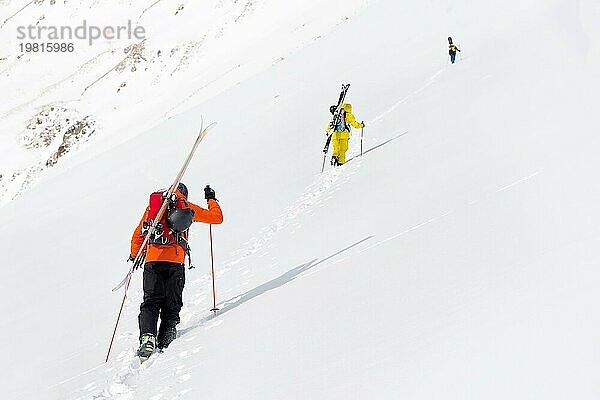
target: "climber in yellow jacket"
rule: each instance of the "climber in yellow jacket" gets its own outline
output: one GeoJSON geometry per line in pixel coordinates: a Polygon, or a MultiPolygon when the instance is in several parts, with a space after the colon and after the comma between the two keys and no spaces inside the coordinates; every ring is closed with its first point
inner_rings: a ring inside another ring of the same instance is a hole
{"type": "Polygon", "coordinates": [[[343,104],[337,119],[335,113],[337,106],[334,105],[330,107],[330,112],[335,115],[327,127],[327,136],[332,131],[333,152],[331,162],[332,165],[337,166],[343,165],[346,161],[346,152],[348,149],[348,144],[350,137],[350,126],[357,128],[362,128],[365,126],[364,122],[357,122],[355,117],[352,112],[352,106],[348,103],[343,104]]]}

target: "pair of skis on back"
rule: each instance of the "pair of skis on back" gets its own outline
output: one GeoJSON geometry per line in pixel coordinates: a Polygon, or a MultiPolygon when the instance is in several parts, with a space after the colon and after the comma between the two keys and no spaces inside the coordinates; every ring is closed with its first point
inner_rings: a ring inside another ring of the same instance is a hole
{"type": "MultiPolygon", "coordinates": [[[[337,105],[330,122],[330,126],[335,126],[341,117],[341,113],[345,98],[348,90],[351,84],[342,84],[341,92],[338,101],[337,105]]],[[[325,171],[324,170],[327,155],[334,131],[333,128],[328,135],[326,141],[323,151],[324,155],[323,158],[323,162],[321,172],[325,171]]]]}

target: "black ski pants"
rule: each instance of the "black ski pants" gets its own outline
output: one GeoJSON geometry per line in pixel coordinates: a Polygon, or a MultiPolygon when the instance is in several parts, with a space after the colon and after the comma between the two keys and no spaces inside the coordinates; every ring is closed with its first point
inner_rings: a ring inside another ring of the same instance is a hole
{"type": "Polygon", "coordinates": [[[185,283],[185,269],[184,265],[175,263],[158,261],[146,263],[144,267],[143,280],[144,299],[140,307],[139,321],[140,335],[147,333],[157,336],[157,323],[160,315],[161,324],[166,326],[170,325],[174,326],[180,322],[179,313],[183,305],[182,295],[185,283]]]}

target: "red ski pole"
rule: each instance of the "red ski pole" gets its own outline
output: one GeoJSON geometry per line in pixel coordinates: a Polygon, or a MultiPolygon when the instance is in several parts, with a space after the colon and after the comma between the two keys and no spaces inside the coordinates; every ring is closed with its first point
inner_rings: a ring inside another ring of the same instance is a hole
{"type": "Polygon", "coordinates": [[[213,308],[209,311],[213,311],[216,314],[219,309],[217,308],[216,303],[216,295],[215,278],[214,261],[213,242],[212,227],[212,223],[209,227],[210,241],[211,266],[212,285],[213,299],[213,308]]]}

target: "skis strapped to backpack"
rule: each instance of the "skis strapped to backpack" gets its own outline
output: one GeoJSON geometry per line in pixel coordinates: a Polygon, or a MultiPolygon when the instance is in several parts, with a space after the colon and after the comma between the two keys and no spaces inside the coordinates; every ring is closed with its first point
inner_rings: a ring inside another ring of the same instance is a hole
{"type": "Polygon", "coordinates": [[[165,195],[161,205],[152,221],[147,228],[146,234],[143,242],[133,262],[133,264],[122,281],[111,290],[116,291],[128,283],[135,269],[143,264],[145,257],[145,251],[147,246],[150,242],[150,238],[157,235],[155,235],[157,228],[166,212],[169,206],[169,203],[183,177],[192,158],[198,146],[207,134],[208,132],[216,123],[212,123],[205,128],[202,126],[195,142],[181,169],[177,175],[173,183],[169,188],[165,195]]]}
{"type": "Polygon", "coordinates": [[[321,172],[323,172],[327,155],[331,141],[333,133],[336,131],[335,127],[339,125],[345,125],[345,120],[342,116],[342,108],[347,92],[351,84],[342,85],[342,89],[338,101],[337,105],[329,125],[333,128],[330,133],[327,137],[325,145],[323,151],[324,154],[323,159],[323,163],[321,172]]]}

